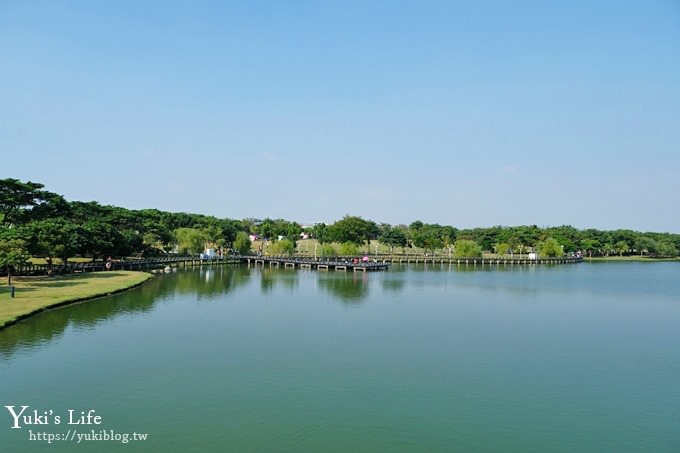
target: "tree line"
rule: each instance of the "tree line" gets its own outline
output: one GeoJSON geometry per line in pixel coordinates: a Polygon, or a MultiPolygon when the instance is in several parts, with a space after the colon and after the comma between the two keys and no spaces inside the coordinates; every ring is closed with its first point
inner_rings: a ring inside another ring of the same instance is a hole
{"type": "Polygon", "coordinates": [[[587,256],[640,254],[663,257],[676,257],[680,248],[680,234],[648,232],[644,233],[625,229],[606,231],[591,229],[580,230],[570,226],[540,228],[536,226],[497,226],[484,228],[460,229],[447,225],[431,224],[415,221],[408,225],[391,225],[348,215],[332,224],[319,223],[304,229],[297,222],[280,219],[233,219],[181,212],[175,213],[152,209],[132,210],[121,207],[102,205],[96,202],[67,201],[63,196],[46,190],[43,184],[9,178],[0,180],[0,268],[20,264],[32,257],[67,260],[77,256],[98,259],[107,257],[154,256],[169,253],[195,254],[209,248],[250,253],[252,237],[270,241],[272,252],[293,253],[303,231],[314,238],[327,254],[356,254],[372,241],[381,243],[392,253],[404,253],[416,248],[427,253],[447,252],[456,256],[481,256],[482,252],[504,255],[537,251],[546,257],[580,252],[587,256]]]}

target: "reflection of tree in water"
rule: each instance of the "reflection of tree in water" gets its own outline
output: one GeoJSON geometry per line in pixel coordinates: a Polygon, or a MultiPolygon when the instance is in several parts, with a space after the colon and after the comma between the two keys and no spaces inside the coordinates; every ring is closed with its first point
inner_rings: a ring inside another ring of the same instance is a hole
{"type": "Polygon", "coordinates": [[[441,272],[447,273],[448,272],[509,272],[514,271],[518,268],[525,267],[533,268],[533,265],[518,265],[498,264],[494,263],[490,264],[475,264],[470,261],[467,265],[463,262],[459,264],[455,263],[429,263],[425,264],[421,263],[399,264],[395,264],[390,267],[389,274],[411,272],[432,272],[436,273],[441,272]]]}
{"type": "Polygon", "coordinates": [[[397,293],[402,291],[405,285],[405,280],[401,275],[396,278],[392,276],[386,276],[382,281],[382,286],[384,291],[389,292],[397,293]]]}
{"type": "Polygon", "coordinates": [[[258,270],[260,274],[260,286],[262,294],[270,294],[273,290],[275,286],[280,285],[290,293],[294,292],[299,287],[299,271],[292,269],[287,269],[267,268],[263,267],[258,270]]]}
{"type": "Polygon", "coordinates": [[[206,268],[196,269],[176,272],[171,275],[159,275],[132,291],[124,292],[111,297],[101,298],[59,309],[47,311],[18,324],[0,330],[0,357],[10,355],[20,348],[33,347],[59,337],[67,327],[85,328],[94,326],[100,322],[125,314],[151,311],[153,305],[175,294],[196,294],[198,299],[215,297],[220,294],[226,294],[238,287],[244,285],[250,278],[250,271],[245,267],[213,266],[210,272],[205,272],[206,268]]]}
{"type": "MultiPolygon", "coordinates": [[[[184,282],[182,279],[178,284],[177,292],[184,293],[196,293],[198,299],[213,298],[226,294],[243,285],[249,281],[251,277],[251,273],[248,268],[241,266],[218,265],[216,266],[207,266],[199,268],[199,278],[197,282],[194,276],[188,275],[184,282]]],[[[182,276],[182,272],[177,273],[182,276]]]]}
{"type": "Polygon", "coordinates": [[[319,273],[318,285],[321,289],[336,297],[340,298],[344,303],[360,303],[368,294],[368,277],[366,273],[346,273],[335,272],[333,273],[319,273]]]}
{"type": "Polygon", "coordinates": [[[101,298],[59,309],[47,311],[30,319],[7,328],[0,331],[0,356],[9,356],[18,348],[33,347],[59,337],[67,327],[85,328],[94,326],[99,322],[123,314],[149,311],[157,299],[157,292],[161,282],[153,279],[133,291],[125,292],[111,297],[101,298]]]}

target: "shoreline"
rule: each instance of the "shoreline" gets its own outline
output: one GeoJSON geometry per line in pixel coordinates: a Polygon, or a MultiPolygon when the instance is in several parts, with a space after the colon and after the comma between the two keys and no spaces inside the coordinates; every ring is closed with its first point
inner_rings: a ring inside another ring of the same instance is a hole
{"type": "Polygon", "coordinates": [[[664,257],[661,258],[644,256],[632,255],[628,255],[623,257],[617,256],[610,256],[604,257],[600,256],[596,257],[590,257],[584,256],[583,258],[584,262],[644,262],[648,263],[671,262],[680,262],[680,258],[664,257]]]}
{"type": "MultiPolygon", "coordinates": [[[[37,296],[46,297],[57,297],[54,301],[36,305],[35,301],[24,311],[19,310],[15,313],[6,314],[6,319],[0,319],[0,331],[6,328],[47,311],[61,308],[65,306],[88,302],[130,290],[140,286],[152,279],[153,275],[147,272],[131,271],[114,271],[110,273],[78,274],[49,280],[43,277],[17,277],[20,283],[27,284],[23,291],[37,291],[29,284],[45,283],[45,288],[36,290],[42,292],[37,296]],[[87,292],[87,286],[84,293],[73,296],[53,294],[59,288],[64,287],[63,282],[79,281],[84,285],[90,285],[92,292],[87,292]],[[121,278],[121,284],[100,286],[86,280],[112,276],[121,278]],[[49,286],[56,283],[57,285],[49,286]]],[[[6,290],[7,286],[3,285],[0,294],[0,306],[17,302],[17,298],[10,298],[6,290]]],[[[22,294],[22,288],[18,287],[17,294],[22,294]]]]}

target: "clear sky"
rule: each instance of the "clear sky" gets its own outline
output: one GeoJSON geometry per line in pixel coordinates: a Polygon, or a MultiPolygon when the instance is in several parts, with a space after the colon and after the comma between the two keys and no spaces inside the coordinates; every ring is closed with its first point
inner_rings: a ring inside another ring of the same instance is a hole
{"type": "Polygon", "coordinates": [[[407,224],[415,220],[465,227],[526,224],[680,232],[680,1],[664,1],[376,1],[60,1],[0,0],[0,176],[39,182],[70,200],[93,201],[134,209],[147,208],[200,213],[230,218],[269,217],[305,222],[334,221],[349,213],[379,222],[407,224]]]}

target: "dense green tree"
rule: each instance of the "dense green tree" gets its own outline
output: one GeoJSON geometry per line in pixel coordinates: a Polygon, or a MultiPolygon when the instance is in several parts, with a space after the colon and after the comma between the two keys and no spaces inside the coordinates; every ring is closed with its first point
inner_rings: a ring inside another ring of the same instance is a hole
{"type": "Polygon", "coordinates": [[[298,223],[294,222],[289,222],[286,227],[285,234],[285,238],[292,242],[294,247],[300,238],[302,231],[302,227],[298,223]]]}
{"type": "Polygon", "coordinates": [[[74,256],[85,250],[88,239],[85,229],[79,224],[63,218],[56,218],[33,222],[27,226],[29,250],[33,256],[45,257],[49,262],[54,258],[60,258],[66,265],[69,258],[74,256]]]}
{"type": "Polygon", "coordinates": [[[242,255],[246,255],[250,253],[252,244],[248,234],[244,232],[240,231],[236,235],[236,237],[233,243],[233,247],[235,251],[242,255]]]}
{"type": "Polygon", "coordinates": [[[511,235],[513,236],[510,236],[507,243],[509,248],[509,251],[512,255],[515,251],[521,254],[525,246],[522,244],[520,240],[516,235],[511,235]]]}
{"type": "Polygon", "coordinates": [[[82,256],[91,256],[93,260],[97,257],[105,258],[109,256],[120,256],[119,252],[119,248],[125,245],[125,241],[120,232],[108,223],[95,219],[91,219],[84,223],[82,227],[82,232],[84,239],[78,252],[82,256]]]}
{"type": "Polygon", "coordinates": [[[278,240],[273,242],[269,250],[270,254],[279,256],[282,255],[293,255],[295,252],[295,244],[291,240],[287,239],[278,240]]]}
{"type": "Polygon", "coordinates": [[[432,252],[443,247],[444,243],[442,239],[442,229],[440,225],[436,224],[422,224],[421,222],[418,228],[413,229],[411,236],[412,241],[415,246],[432,252]]]}
{"type": "Polygon", "coordinates": [[[258,225],[256,227],[256,233],[262,238],[270,240],[282,239],[285,238],[291,241],[294,245],[300,238],[300,233],[302,233],[302,228],[297,222],[290,222],[283,219],[274,219],[267,218],[258,225]]]}
{"type": "Polygon", "coordinates": [[[388,246],[391,254],[394,252],[394,247],[397,246],[404,247],[407,243],[407,235],[403,228],[394,227],[388,224],[382,224],[379,229],[379,234],[378,238],[380,242],[388,246]]]}
{"type": "MultiPolygon", "coordinates": [[[[575,252],[579,249],[581,242],[581,237],[578,230],[571,226],[562,226],[558,227],[546,228],[542,233],[543,238],[552,237],[561,245],[564,252],[575,252]]],[[[599,241],[596,241],[599,247],[599,241]]]]}
{"type": "Polygon", "coordinates": [[[120,242],[114,245],[117,252],[113,253],[117,256],[125,256],[136,255],[140,256],[144,249],[143,238],[139,231],[126,229],[118,232],[121,234],[115,238],[120,238],[120,242]]]}
{"type": "MultiPolygon", "coordinates": [[[[176,242],[175,231],[185,231],[182,248],[186,251],[198,252],[205,248],[216,248],[234,244],[238,234],[255,232],[271,239],[282,237],[296,244],[302,228],[296,223],[282,219],[247,219],[241,220],[223,219],[199,214],[173,213],[152,209],[138,211],[91,202],[68,202],[62,196],[44,190],[43,185],[9,178],[0,181],[0,225],[19,227],[15,230],[34,256],[69,258],[78,255],[94,258],[107,256],[154,255],[170,250],[176,242]]],[[[351,242],[357,246],[369,245],[371,240],[377,240],[394,251],[394,247],[417,247],[434,252],[451,247],[457,240],[471,240],[480,245],[482,250],[502,252],[507,244],[507,251],[523,253],[528,249],[544,245],[549,237],[556,240],[565,252],[584,250],[589,255],[627,254],[635,250],[642,255],[677,256],[680,245],[680,234],[648,232],[644,233],[625,229],[606,231],[591,229],[579,230],[567,225],[540,229],[535,225],[510,227],[498,226],[460,230],[448,225],[427,224],[417,220],[406,226],[393,227],[384,224],[379,227],[373,222],[354,216],[346,216],[332,225],[319,224],[310,230],[320,244],[351,242]]]]}
{"type": "MultiPolygon", "coordinates": [[[[599,245],[597,246],[600,247],[608,243],[615,243],[610,232],[606,232],[594,229],[587,229],[580,231],[576,230],[576,236],[579,240],[579,243],[583,249],[583,240],[590,240],[599,245]]],[[[596,246],[593,251],[597,250],[596,246]]]]}
{"type": "Polygon", "coordinates": [[[508,254],[510,250],[510,246],[509,244],[505,242],[501,242],[501,243],[496,244],[495,249],[496,253],[500,255],[504,255],[508,254]]]}
{"type": "MultiPolygon", "coordinates": [[[[514,234],[513,236],[517,237],[520,243],[525,247],[529,247],[533,246],[540,240],[542,232],[535,224],[531,226],[521,226],[513,228],[514,234]]],[[[522,252],[520,250],[520,255],[522,252]]]]}
{"type": "Polygon", "coordinates": [[[143,246],[146,254],[154,254],[166,252],[172,248],[171,245],[174,241],[173,230],[180,227],[174,225],[172,218],[172,214],[153,209],[145,209],[147,210],[137,211],[137,214],[141,220],[140,224],[143,246]]]}
{"type": "Polygon", "coordinates": [[[615,249],[619,254],[621,257],[624,253],[628,253],[630,251],[630,247],[629,244],[624,241],[619,241],[614,245],[615,249]]]}
{"type": "Polygon", "coordinates": [[[325,223],[318,223],[313,226],[312,231],[312,236],[317,240],[319,244],[324,244],[328,242],[328,238],[329,234],[328,227],[325,223]]]}
{"type": "Polygon", "coordinates": [[[27,264],[30,257],[25,241],[21,237],[20,232],[15,229],[0,228],[0,269],[7,273],[7,284],[11,286],[12,273],[15,268],[27,264]]]}
{"type": "Polygon", "coordinates": [[[539,242],[537,245],[539,256],[546,257],[560,257],[564,255],[563,247],[555,238],[549,237],[544,240],[539,242]]]}
{"type": "Polygon", "coordinates": [[[46,191],[42,191],[40,195],[40,199],[38,203],[33,206],[29,211],[24,211],[22,217],[23,223],[60,217],[67,218],[71,217],[70,213],[71,207],[70,203],[63,198],[63,196],[46,191]]]}
{"type": "Polygon", "coordinates": [[[663,240],[657,242],[657,255],[663,257],[674,257],[678,255],[678,252],[674,244],[671,241],[663,240]]]}
{"type": "Polygon", "coordinates": [[[255,231],[257,235],[261,238],[265,240],[269,240],[273,238],[275,234],[274,229],[275,228],[274,221],[271,219],[267,218],[259,224],[255,226],[255,231]]]}
{"type": "Polygon", "coordinates": [[[205,238],[205,248],[208,249],[208,248],[219,249],[225,245],[225,241],[222,229],[215,223],[213,223],[202,228],[202,231],[205,238]]]}
{"type": "Polygon", "coordinates": [[[165,244],[157,234],[153,232],[147,232],[142,235],[143,248],[145,256],[155,256],[161,253],[166,253],[167,251],[165,244]]]}
{"type": "Polygon", "coordinates": [[[652,254],[656,253],[657,249],[657,242],[650,237],[646,236],[638,236],[635,241],[635,247],[641,256],[646,253],[647,254],[652,254]]]}
{"type": "Polygon", "coordinates": [[[597,250],[601,247],[601,244],[595,239],[583,239],[580,241],[582,249],[590,256],[588,257],[592,257],[593,252],[597,250]]]}
{"type": "Polygon", "coordinates": [[[611,240],[615,243],[624,242],[629,245],[629,249],[633,248],[636,241],[641,234],[635,232],[631,230],[622,229],[618,229],[610,233],[611,240]]]}
{"type": "Polygon", "coordinates": [[[377,226],[374,222],[365,220],[360,217],[347,215],[343,219],[336,222],[328,227],[328,238],[332,241],[342,243],[351,242],[359,246],[364,243],[377,236],[378,230],[377,226]]]}
{"type": "Polygon", "coordinates": [[[201,253],[204,249],[206,238],[204,231],[196,228],[183,228],[175,229],[174,235],[178,250],[180,254],[196,254],[201,253]]]}
{"type": "Polygon", "coordinates": [[[219,225],[222,230],[224,241],[225,239],[225,244],[232,244],[235,239],[238,232],[241,231],[248,233],[243,228],[243,226],[241,222],[237,220],[227,219],[219,219],[219,225]]]}
{"type": "Polygon", "coordinates": [[[16,224],[20,222],[23,212],[37,205],[44,200],[45,193],[41,190],[44,186],[42,184],[30,182],[23,182],[12,178],[0,179],[0,224],[9,225],[16,224]]]}
{"type": "Polygon", "coordinates": [[[457,237],[461,239],[471,240],[477,243],[482,249],[482,250],[489,251],[493,250],[494,245],[498,243],[501,232],[501,227],[494,227],[490,228],[480,228],[468,229],[459,231],[457,237]]]}
{"type": "Polygon", "coordinates": [[[482,257],[482,250],[480,246],[474,241],[467,239],[457,239],[454,245],[454,252],[456,257],[482,257]]]}
{"type": "Polygon", "coordinates": [[[440,235],[445,247],[452,246],[455,242],[457,235],[457,231],[455,227],[449,226],[443,226],[440,231],[440,235]]]}

